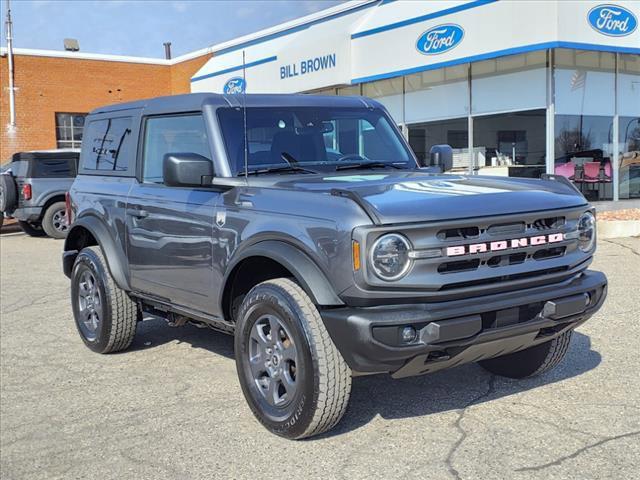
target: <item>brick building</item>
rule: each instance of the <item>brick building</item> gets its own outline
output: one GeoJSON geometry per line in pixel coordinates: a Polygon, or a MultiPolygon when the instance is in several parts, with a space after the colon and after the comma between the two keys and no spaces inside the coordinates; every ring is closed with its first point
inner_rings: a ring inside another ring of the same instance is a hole
{"type": "Polygon", "coordinates": [[[6,50],[2,49],[0,53],[0,126],[0,163],[5,163],[14,152],[26,150],[77,147],[81,138],[85,114],[98,106],[157,96],[190,92],[190,77],[212,57],[211,49],[204,49],[169,60],[93,54],[78,52],[20,49],[14,49],[14,75],[16,118],[15,129],[9,128],[10,118],[8,80],[8,59],[6,50]]]}

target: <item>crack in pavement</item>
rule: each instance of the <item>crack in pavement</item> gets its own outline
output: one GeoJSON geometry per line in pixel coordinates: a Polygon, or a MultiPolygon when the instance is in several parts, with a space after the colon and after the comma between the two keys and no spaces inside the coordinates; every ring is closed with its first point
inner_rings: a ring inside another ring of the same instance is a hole
{"type": "Polygon", "coordinates": [[[492,394],[495,390],[495,385],[497,377],[495,375],[491,375],[488,383],[487,390],[483,393],[472,399],[461,409],[459,409],[459,415],[454,425],[461,434],[460,438],[451,446],[445,460],[445,464],[450,474],[457,480],[461,480],[461,477],[459,473],[453,466],[453,457],[468,435],[467,431],[461,425],[463,419],[469,407],[492,394]]]}
{"type": "Polygon", "coordinates": [[[550,467],[559,465],[568,459],[572,459],[591,449],[612,441],[634,436],[640,435],[640,431],[636,431],[623,434],[604,438],[594,443],[585,446],[568,455],[559,458],[553,461],[544,464],[516,469],[515,471],[521,472],[528,471],[539,471],[550,467]]]}
{"type": "Polygon", "coordinates": [[[615,245],[626,249],[630,251],[634,254],[640,257],[640,253],[631,247],[621,243],[615,242],[609,239],[602,239],[601,241],[615,245]]]}

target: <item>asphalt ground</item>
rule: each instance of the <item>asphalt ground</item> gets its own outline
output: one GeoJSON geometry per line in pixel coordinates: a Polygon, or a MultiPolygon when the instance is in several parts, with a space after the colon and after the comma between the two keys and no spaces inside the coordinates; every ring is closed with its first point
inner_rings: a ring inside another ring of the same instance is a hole
{"type": "Polygon", "coordinates": [[[1,263],[0,290],[0,476],[4,479],[79,478],[94,479],[335,478],[524,479],[539,478],[570,479],[640,478],[640,239],[601,240],[593,266],[609,275],[609,297],[601,311],[577,330],[565,361],[553,371],[538,378],[516,381],[492,376],[474,364],[421,377],[394,380],[387,376],[355,377],[349,409],[339,426],[325,436],[294,443],[269,434],[253,417],[244,400],[236,376],[231,336],[189,326],[174,329],[158,319],[140,323],[133,346],[124,353],[101,356],[86,349],[75,330],[69,300],[69,282],[61,271],[61,242],[44,238],[30,238],[16,231],[0,236],[1,263]]]}

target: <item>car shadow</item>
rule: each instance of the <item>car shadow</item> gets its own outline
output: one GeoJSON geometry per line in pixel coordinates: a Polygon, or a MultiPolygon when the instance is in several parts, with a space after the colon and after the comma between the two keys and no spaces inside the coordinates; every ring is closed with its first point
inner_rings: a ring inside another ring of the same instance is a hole
{"type": "Polygon", "coordinates": [[[190,344],[194,348],[201,348],[230,359],[234,359],[233,343],[233,336],[207,328],[199,328],[190,324],[178,327],[170,327],[165,320],[158,318],[152,318],[138,323],[134,340],[131,346],[127,351],[142,350],[159,346],[166,343],[175,342],[190,344]]]}
{"type": "MultiPolygon", "coordinates": [[[[348,410],[342,420],[334,429],[320,436],[312,437],[309,441],[336,436],[362,427],[378,416],[388,420],[427,416],[444,412],[461,410],[471,405],[483,403],[576,377],[597,367],[602,359],[601,355],[591,348],[591,341],[588,336],[574,331],[572,342],[565,358],[556,368],[540,376],[519,380],[497,377],[489,373],[476,364],[468,364],[430,374],[402,379],[394,379],[385,374],[354,377],[348,410]]],[[[196,348],[203,348],[213,353],[234,359],[233,336],[189,325],[177,328],[168,327],[162,319],[152,319],[140,323],[131,349],[140,350],[175,341],[187,343],[196,348]]]]}

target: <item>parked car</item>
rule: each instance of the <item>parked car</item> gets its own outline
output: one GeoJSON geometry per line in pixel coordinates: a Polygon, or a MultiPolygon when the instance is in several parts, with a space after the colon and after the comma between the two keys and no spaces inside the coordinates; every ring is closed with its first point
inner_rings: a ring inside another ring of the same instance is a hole
{"type": "Polygon", "coordinates": [[[60,149],[37,151],[21,152],[14,154],[11,161],[0,174],[0,211],[4,216],[16,218],[22,230],[30,236],[42,236],[47,235],[53,238],[65,238],[68,229],[65,206],[65,195],[77,174],[79,150],[60,149]]]}
{"type": "Polygon", "coordinates": [[[191,322],[235,335],[236,369],[245,398],[256,417],[269,431],[294,440],[325,432],[337,424],[348,406],[352,374],[388,373],[397,378],[420,375],[475,361],[496,375],[522,379],[554,368],[566,355],[573,330],[593,315],[605,301],[607,282],[605,275],[588,269],[596,247],[595,213],[580,193],[563,177],[547,176],[545,180],[437,174],[452,167],[451,147],[441,146],[432,152],[437,167],[422,168],[382,104],[367,98],[296,95],[239,95],[191,94],[98,108],[87,117],[78,175],[67,197],[72,225],[64,245],[63,270],[71,280],[71,306],[80,337],[91,350],[102,354],[126,349],[133,341],[139,319],[161,316],[175,325],[191,322]]]}

